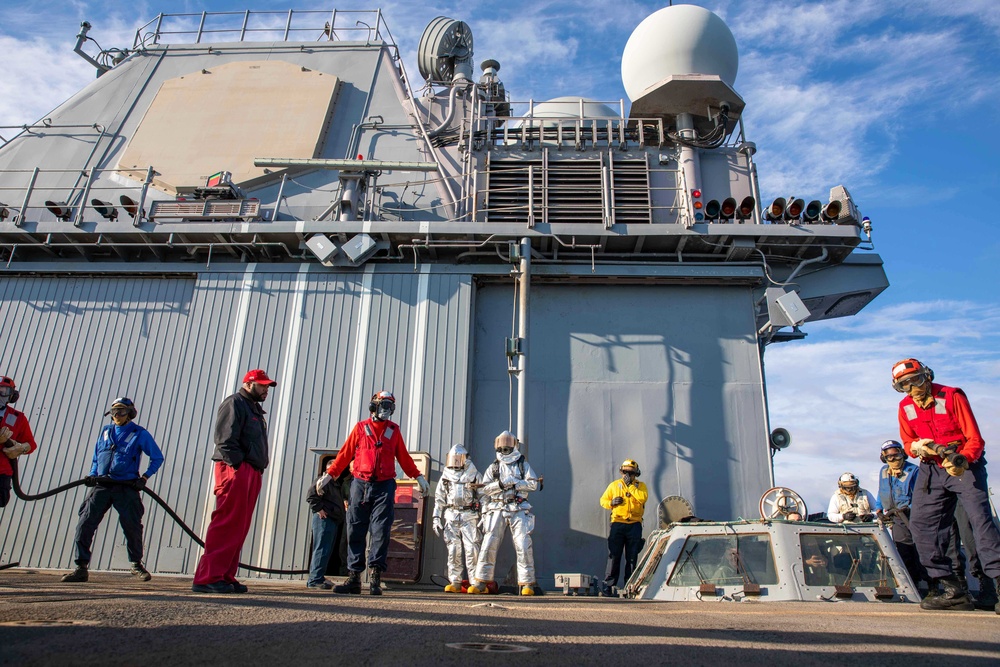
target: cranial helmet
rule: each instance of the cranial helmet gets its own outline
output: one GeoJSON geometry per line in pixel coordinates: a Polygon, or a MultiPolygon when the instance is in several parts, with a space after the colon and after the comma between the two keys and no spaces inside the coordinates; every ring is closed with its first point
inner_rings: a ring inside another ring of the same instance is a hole
{"type": "Polygon", "coordinates": [[[368,408],[370,413],[375,414],[377,419],[382,420],[386,420],[395,412],[396,402],[394,395],[388,391],[383,390],[372,395],[368,408]]]}
{"type": "Polygon", "coordinates": [[[19,399],[19,392],[17,391],[15,382],[12,377],[4,376],[0,376],[0,388],[7,387],[10,391],[10,395],[5,402],[8,404],[13,404],[19,399]]]}
{"type": "Polygon", "coordinates": [[[880,459],[882,463],[886,463],[886,454],[887,450],[895,448],[900,450],[900,452],[905,454],[904,448],[900,442],[893,440],[888,440],[883,442],[880,449],[880,459]]]}
{"type": "Polygon", "coordinates": [[[457,443],[452,446],[447,455],[445,464],[447,468],[463,469],[467,466],[468,458],[468,453],[465,447],[461,443],[457,443]]]}
{"type": "Polygon", "coordinates": [[[508,431],[505,430],[495,438],[494,446],[496,452],[506,455],[512,452],[518,445],[518,441],[516,437],[508,431]]]}
{"type": "Polygon", "coordinates": [[[113,410],[121,408],[122,409],[126,409],[130,420],[135,418],[137,415],[137,410],[134,405],[134,403],[129,397],[120,397],[115,399],[109,409],[103,416],[107,416],[111,414],[113,410]]]}
{"type": "Polygon", "coordinates": [[[634,475],[637,477],[641,475],[640,469],[638,464],[635,460],[631,459],[626,459],[621,465],[619,471],[624,474],[627,473],[634,475]]]}
{"type": "Polygon", "coordinates": [[[911,383],[918,384],[925,381],[933,381],[934,377],[933,370],[928,367],[918,360],[914,358],[906,358],[892,365],[892,386],[897,392],[906,393],[903,387],[903,383],[911,383]]]}
{"type": "Polygon", "coordinates": [[[846,472],[841,475],[838,481],[838,486],[841,491],[853,493],[858,491],[860,485],[859,480],[855,475],[849,472],[846,472]]]}

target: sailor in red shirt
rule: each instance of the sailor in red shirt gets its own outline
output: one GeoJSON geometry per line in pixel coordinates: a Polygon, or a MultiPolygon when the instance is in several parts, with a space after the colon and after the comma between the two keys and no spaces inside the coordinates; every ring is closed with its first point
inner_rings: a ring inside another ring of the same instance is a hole
{"type": "Polygon", "coordinates": [[[348,553],[348,577],[345,583],[334,587],[334,593],[360,594],[361,590],[361,573],[365,568],[365,550],[367,535],[371,533],[371,546],[367,560],[370,571],[370,595],[382,594],[380,575],[386,569],[390,532],[394,517],[396,460],[407,476],[416,480],[423,498],[429,494],[429,485],[409,455],[398,425],[389,419],[395,409],[395,398],[389,391],[380,391],[372,396],[369,404],[370,418],[357,423],[324,476],[316,482],[317,493],[322,494],[323,488],[337,478],[350,463],[354,479],[351,484],[347,523],[348,553]]]}
{"type": "Polygon", "coordinates": [[[0,376],[0,445],[5,456],[0,456],[0,507],[6,506],[10,501],[11,482],[17,458],[22,455],[30,454],[36,450],[37,446],[25,415],[11,406],[20,396],[13,378],[6,376],[0,376]]]}
{"type": "MultiPolygon", "coordinates": [[[[968,515],[984,573],[1000,584],[1000,531],[994,521],[989,500],[984,442],[967,397],[961,389],[933,383],[933,371],[918,360],[910,358],[896,363],[892,369],[893,388],[907,395],[900,401],[898,415],[901,439],[908,455],[921,459],[911,506],[910,527],[921,562],[930,576],[940,581],[944,592],[938,596],[930,596],[921,602],[921,608],[937,610],[970,610],[974,608],[965,583],[955,575],[947,550],[956,504],[960,502],[968,515]],[[960,466],[948,452],[964,456],[969,467],[960,466]]],[[[995,610],[1000,615],[1000,603],[996,603],[995,610]]]]}

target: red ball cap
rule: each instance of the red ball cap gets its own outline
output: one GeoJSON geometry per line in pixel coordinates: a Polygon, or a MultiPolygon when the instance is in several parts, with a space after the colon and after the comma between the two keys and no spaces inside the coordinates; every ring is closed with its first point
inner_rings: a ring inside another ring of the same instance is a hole
{"type": "Polygon", "coordinates": [[[275,386],[277,383],[269,377],[263,369],[255,369],[247,372],[243,379],[243,383],[255,383],[270,386],[275,386]]]}

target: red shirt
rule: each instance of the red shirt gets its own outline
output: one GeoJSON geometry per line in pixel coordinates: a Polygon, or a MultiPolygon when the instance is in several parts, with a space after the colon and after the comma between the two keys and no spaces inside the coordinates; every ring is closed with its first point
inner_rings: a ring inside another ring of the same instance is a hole
{"type": "Polygon", "coordinates": [[[408,452],[397,424],[391,421],[376,421],[369,419],[356,424],[337,456],[327,469],[327,474],[336,479],[350,462],[352,475],[356,478],[366,481],[382,481],[396,478],[395,464],[397,460],[408,477],[415,478],[421,474],[408,452]]]}
{"type": "MultiPolygon", "coordinates": [[[[909,396],[904,397],[900,402],[898,413],[900,436],[908,455],[913,456],[910,447],[913,441],[925,438],[935,439],[938,444],[949,444],[952,440],[952,435],[958,435],[958,440],[962,441],[956,450],[973,462],[977,461],[983,453],[985,444],[968,400],[961,389],[932,384],[932,395],[935,399],[928,408],[922,408],[909,396]],[[942,400],[946,411],[940,412],[938,400],[942,400]],[[938,442],[938,436],[943,436],[944,442],[938,442]],[[907,414],[912,411],[913,415],[907,414]]],[[[940,457],[934,457],[936,461],[940,464],[940,457]]]]}
{"type": "MultiPolygon", "coordinates": [[[[21,412],[8,405],[0,414],[0,428],[6,427],[12,431],[11,440],[21,443],[27,443],[30,447],[29,453],[34,452],[37,447],[26,416],[21,412]]],[[[0,475],[13,476],[13,471],[9,458],[0,452],[0,475]]],[[[12,443],[8,441],[5,446],[12,443]]]]}

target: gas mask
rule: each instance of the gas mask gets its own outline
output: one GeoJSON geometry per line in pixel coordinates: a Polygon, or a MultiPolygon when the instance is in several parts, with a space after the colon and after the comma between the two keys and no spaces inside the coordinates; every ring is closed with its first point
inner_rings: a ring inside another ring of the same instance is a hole
{"type": "Polygon", "coordinates": [[[392,416],[395,406],[395,402],[388,400],[382,400],[375,403],[376,408],[373,413],[373,419],[377,421],[386,421],[392,416]]]}

